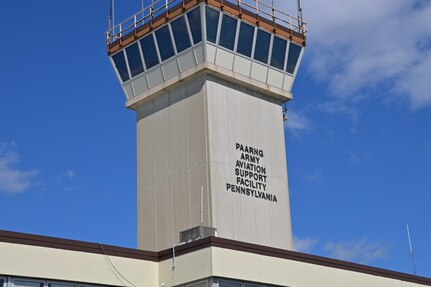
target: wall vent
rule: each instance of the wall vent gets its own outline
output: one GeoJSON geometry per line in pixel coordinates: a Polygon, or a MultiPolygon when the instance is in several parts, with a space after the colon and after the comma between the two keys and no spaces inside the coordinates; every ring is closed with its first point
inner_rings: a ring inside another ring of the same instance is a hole
{"type": "Polygon", "coordinates": [[[181,243],[185,243],[196,240],[202,238],[212,236],[217,236],[217,230],[218,229],[204,226],[198,226],[193,228],[180,232],[180,241],[181,243]]]}

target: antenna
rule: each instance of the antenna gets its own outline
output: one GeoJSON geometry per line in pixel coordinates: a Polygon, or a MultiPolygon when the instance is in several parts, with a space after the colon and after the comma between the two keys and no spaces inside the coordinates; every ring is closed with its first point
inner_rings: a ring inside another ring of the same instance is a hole
{"type": "Polygon", "coordinates": [[[416,271],[416,267],[414,255],[412,244],[410,233],[409,226],[407,223],[407,231],[409,243],[411,256],[412,257],[414,272],[415,276],[417,274],[416,271]]]}
{"type": "MultiPolygon", "coordinates": [[[[115,5],[114,0],[110,0],[110,12],[108,20],[109,18],[109,30],[111,30],[114,26],[114,13],[115,5]]],[[[113,31],[112,32],[113,34],[113,31]]]]}
{"type": "Polygon", "coordinates": [[[298,16],[298,25],[301,31],[302,31],[303,23],[303,15],[302,11],[301,0],[297,0],[298,16]]]}

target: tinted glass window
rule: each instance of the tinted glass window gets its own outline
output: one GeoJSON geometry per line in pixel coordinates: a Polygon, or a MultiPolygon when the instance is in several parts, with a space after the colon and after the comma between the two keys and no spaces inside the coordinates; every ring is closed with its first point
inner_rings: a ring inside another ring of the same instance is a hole
{"type": "Polygon", "coordinates": [[[115,66],[120,77],[123,82],[124,82],[130,79],[124,55],[124,51],[120,51],[120,52],[112,56],[112,58],[115,64],[115,66]]]}
{"type": "Polygon", "coordinates": [[[225,15],[223,15],[221,30],[219,42],[220,45],[224,47],[232,50],[234,49],[235,39],[237,27],[237,20],[229,16],[225,15]]]}
{"type": "Polygon", "coordinates": [[[224,280],[218,280],[219,286],[220,287],[241,287],[241,283],[239,282],[230,281],[224,280]]]}
{"type": "Polygon", "coordinates": [[[237,49],[237,52],[246,56],[251,57],[252,48],[254,36],[254,27],[250,25],[243,22],[241,22],[240,27],[239,37],[237,49]]]}
{"type": "Polygon", "coordinates": [[[3,287],[4,281],[3,279],[0,279],[0,287],[3,287]]]}
{"type": "Polygon", "coordinates": [[[270,43],[270,38],[271,38],[270,34],[261,30],[257,30],[257,37],[255,46],[255,50],[254,59],[255,59],[264,63],[268,62],[269,49],[270,43]]]}
{"type": "Polygon", "coordinates": [[[194,44],[196,44],[202,41],[202,31],[201,27],[200,10],[201,9],[197,8],[187,14],[188,19],[190,28],[192,35],[194,44]]]}
{"type": "Polygon", "coordinates": [[[159,48],[160,54],[162,61],[163,61],[171,57],[175,54],[173,49],[172,40],[169,31],[168,26],[164,26],[155,32],[158,46],[159,48]]]}
{"type": "Polygon", "coordinates": [[[141,58],[141,54],[137,43],[136,43],[126,48],[126,52],[130,69],[131,76],[133,77],[143,72],[144,70],[141,58]]]}
{"type": "Polygon", "coordinates": [[[207,7],[206,10],[206,18],[207,36],[207,40],[214,43],[216,42],[218,25],[219,16],[219,12],[213,9],[207,7]]]}
{"type": "Polygon", "coordinates": [[[27,281],[19,280],[15,280],[14,283],[15,287],[43,287],[43,283],[37,282],[27,281]]]}
{"type": "Polygon", "coordinates": [[[176,47],[177,47],[177,51],[180,52],[190,47],[191,45],[188,32],[186,23],[184,17],[180,17],[171,23],[171,26],[175,41],[176,47]]]}
{"type": "Polygon", "coordinates": [[[51,283],[49,283],[48,286],[51,287],[74,287],[77,285],[67,284],[51,283]]]}
{"type": "Polygon", "coordinates": [[[301,52],[301,47],[292,43],[290,43],[289,51],[288,56],[288,60],[286,70],[289,73],[293,74],[295,70],[296,65],[299,58],[299,56],[301,52]]]}
{"type": "Polygon", "coordinates": [[[140,41],[143,53],[144,59],[146,66],[147,70],[154,66],[158,64],[159,64],[157,53],[155,46],[155,45],[152,33],[144,38],[140,41]]]}
{"type": "Polygon", "coordinates": [[[274,37],[272,52],[271,62],[271,66],[275,67],[279,69],[283,70],[284,66],[285,54],[286,56],[287,41],[277,37],[274,37]]]}

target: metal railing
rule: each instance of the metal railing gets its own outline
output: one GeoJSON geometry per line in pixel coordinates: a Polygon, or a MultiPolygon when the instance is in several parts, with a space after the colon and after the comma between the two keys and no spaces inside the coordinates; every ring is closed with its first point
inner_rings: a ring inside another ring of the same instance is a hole
{"type": "MultiPolygon", "coordinates": [[[[169,10],[180,5],[185,6],[188,1],[186,0],[151,0],[151,4],[145,7],[140,11],[118,24],[109,29],[106,33],[106,40],[107,44],[111,44],[122,37],[132,32],[136,29],[146,24],[163,15],[168,18],[169,14],[169,10]]],[[[299,17],[295,17],[279,9],[275,8],[274,4],[274,0],[215,0],[222,4],[227,2],[231,4],[237,5],[238,8],[246,10],[256,15],[256,16],[264,18],[272,22],[274,26],[279,25],[287,28],[295,32],[305,36],[307,31],[306,23],[299,17]]]]}

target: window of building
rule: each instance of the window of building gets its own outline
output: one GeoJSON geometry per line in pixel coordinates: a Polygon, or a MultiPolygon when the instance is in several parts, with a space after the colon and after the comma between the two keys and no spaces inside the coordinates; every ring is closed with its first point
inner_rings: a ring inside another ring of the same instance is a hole
{"type": "Polygon", "coordinates": [[[138,43],[136,43],[126,48],[126,52],[129,65],[130,69],[131,76],[134,77],[144,71],[144,69],[139,48],[138,43]]]}
{"type": "Polygon", "coordinates": [[[191,45],[191,44],[187,28],[186,22],[184,17],[183,16],[171,22],[171,26],[175,41],[176,46],[178,53],[183,51],[192,46],[191,45]]]}
{"type": "Polygon", "coordinates": [[[225,14],[223,14],[223,16],[220,35],[219,44],[219,45],[229,49],[232,50],[234,49],[235,41],[237,26],[237,21],[236,19],[225,14]]]}
{"type": "Polygon", "coordinates": [[[39,281],[21,280],[14,280],[13,283],[14,287],[43,287],[44,283],[39,281]]]}
{"type": "Polygon", "coordinates": [[[2,278],[0,278],[0,287],[3,287],[4,285],[5,280],[2,278]]]}
{"type": "Polygon", "coordinates": [[[268,59],[269,51],[271,36],[270,34],[262,30],[258,29],[257,34],[255,49],[254,59],[255,59],[266,64],[268,63],[268,59]]]}
{"type": "Polygon", "coordinates": [[[194,44],[197,44],[202,41],[202,34],[201,21],[200,10],[201,9],[197,8],[188,13],[187,12],[187,16],[189,24],[193,39],[194,44]]]}
{"type": "Polygon", "coordinates": [[[169,30],[168,25],[166,25],[155,32],[156,37],[161,59],[163,61],[171,57],[175,54],[172,42],[171,36],[169,30]]]}
{"type": "Polygon", "coordinates": [[[122,81],[124,82],[130,79],[129,73],[128,72],[127,65],[125,59],[124,52],[123,50],[113,55],[112,58],[113,60],[118,73],[122,81]]]}
{"type": "Polygon", "coordinates": [[[147,69],[149,69],[160,63],[159,62],[154,42],[153,35],[151,34],[142,39],[140,41],[143,53],[145,64],[147,69]]]}
{"type": "Polygon", "coordinates": [[[242,287],[242,286],[241,282],[226,280],[220,280],[222,279],[218,280],[219,286],[220,287],[242,287]]]}
{"type": "Polygon", "coordinates": [[[199,281],[201,282],[197,282],[192,284],[185,285],[185,287],[207,287],[209,286],[208,281],[199,281]]]}
{"type": "Polygon", "coordinates": [[[284,69],[284,65],[286,53],[287,45],[287,41],[275,36],[274,38],[272,52],[271,61],[270,65],[274,67],[282,70],[284,69]]]}
{"type": "Polygon", "coordinates": [[[206,7],[206,24],[207,36],[207,40],[213,43],[216,43],[218,27],[219,16],[219,12],[215,10],[208,7],[206,7]]]}
{"type": "Polygon", "coordinates": [[[291,43],[290,44],[288,56],[288,60],[287,63],[286,72],[292,74],[296,71],[295,70],[301,51],[301,47],[295,44],[291,43]]]}
{"type": "Polygon", "coordinates": [[[243,22],[241,22],[240,26],[239,39],[238,41],[237,52],[241,54],[246,56],[251,57],[253,43],[254,37],[254,27],[250,25],[243,22]]]}
{"type": "Polygon", "coordinates": [[[73,284],[57,283],[50,283],[49,282],[48,287],[75,287],[77,286],[73,284]]]}

